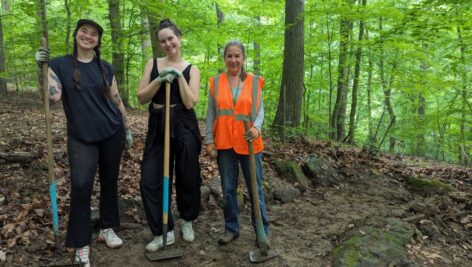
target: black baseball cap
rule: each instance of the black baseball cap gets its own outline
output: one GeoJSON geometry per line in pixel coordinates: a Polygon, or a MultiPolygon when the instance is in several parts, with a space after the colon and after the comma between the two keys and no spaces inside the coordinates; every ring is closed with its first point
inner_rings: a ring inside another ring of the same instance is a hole
{"type": "Polygon", "coordinates": [[[103,34],[103,28],[96,22],[92,20],[88,19],[79,19],[76,26],[76,32],[81,26],[86,25],[90,25],[96,28],[100,36],[103,34]]]}

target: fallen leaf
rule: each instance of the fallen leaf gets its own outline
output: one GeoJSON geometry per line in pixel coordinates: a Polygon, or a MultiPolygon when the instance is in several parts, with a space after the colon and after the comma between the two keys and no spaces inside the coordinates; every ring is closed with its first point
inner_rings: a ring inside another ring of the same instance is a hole
{"type": "Polygon", "coordinates": [[[468,215],[462,219],[461,220],[460,222],[463,224],[467,224],[471,222],[472,220],[472,215],[468,215]]]}
{"type": "Polygon", "coordinates": [[[36,216],[37,214],[39,217],[43,217],[44,215],[44,209],[35,209],[36,216]]]}
{"type": "Polygon", "coordinates": [[[12,238],[11,238],[7,240],[7,248],[9,249],[16,245],[16,237],[12,238]]]}

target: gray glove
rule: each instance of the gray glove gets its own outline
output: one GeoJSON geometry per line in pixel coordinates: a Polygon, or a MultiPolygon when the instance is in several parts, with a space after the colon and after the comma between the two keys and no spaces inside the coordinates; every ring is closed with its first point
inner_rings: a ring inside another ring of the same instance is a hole
{"type": "Polygon", "coordinates": [[[49,49],[45,48],[39,48],[35,54],[35,59],[38,66],[42,66],[43,63],[47,63],[49,60],[49,53],[50,53],[49,49]]]}
{"type": "Polygon", "coordinates": [[[181,71],[178,70],[174,68],[170,67],[167,67],[162,70],[161,69],[160,76],[165,76],[165,75],[170,73],[174,75],[176,77],[174,78],[179,78],[183,76],[181,71]]]}
{"type": "Polygon", "coordinates": [[[163,76],[159,76],[156,78],[158,83],[163,84],[165,82],[172,83],[175,78],[175,75],[171,73],[167,73],[167,74],[163,76]]]}
{"type": "Polygon", "coordinates": [[[130,129],[126,129],[125,132],[125,149],[130,149],[132,147],[133,143],[133,141],[132,134],[130,129]]]}

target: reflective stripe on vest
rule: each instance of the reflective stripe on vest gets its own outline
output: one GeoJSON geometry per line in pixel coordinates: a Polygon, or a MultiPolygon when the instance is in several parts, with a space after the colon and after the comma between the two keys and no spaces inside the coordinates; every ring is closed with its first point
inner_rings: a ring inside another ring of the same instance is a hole
{"type": "MultiPolygon", "coordinates": [[[[234,113],[233,109],[219,109],[216,107],[215,106],[216,117],[223,116],[229,116],[234,115],[234,113]]],[[[219,79],[221,75],[217,75],[213,77],[214,83],[213,99],[216,101],[218,93],[218,91],[219,79]]]]}
{"type": "MultiPolygon", "coordinates": [[[[257,108],[258,90],[259,76],[253,76],[252,89],[252,103],[253,103],[250,116],[249,116],[238,114],[235,117],[236,120],[241,121],[249,121],[254,122],[257,114],[257,108]]],[[[216,117],[223,116],[227,116],[234,115],[234,110],[232,109],[218,109],[218,107],[216,107],[216,117]]],[[[214,79],[214,90],[213,97],[216,101],[217,98],[218,92],[219,79],[221,75],[215,75],[213,81],[214,79]]]]}

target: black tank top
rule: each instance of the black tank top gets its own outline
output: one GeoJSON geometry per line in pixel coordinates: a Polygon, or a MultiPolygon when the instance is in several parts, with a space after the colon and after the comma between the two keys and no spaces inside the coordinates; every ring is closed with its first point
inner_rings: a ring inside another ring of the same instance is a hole
{"type": "MultiPolygon", "coordinates": [[[[182,104],[182,101],[177,80],[175,79],[171,84],[171,90],[170,103],[171,105],[176,104],[182,104]]],[[[160,88],[157,93],[156,93],[152,99],[152,102],[158,104],[165,104],[165,84],[162,84],[160,88]]],[[[159,73],[158,67],[157,65],[157,61],[154,57],[153,64],[153,66],[151,71],[150,80],[149,82],[153,81],[154,79],[158,77],[159,73]]],[[[190,70],[192,65],[190,63],[182,72],[183,76],[187,82],[188,83],[189,83],[190,77],[190,70]]]]}

